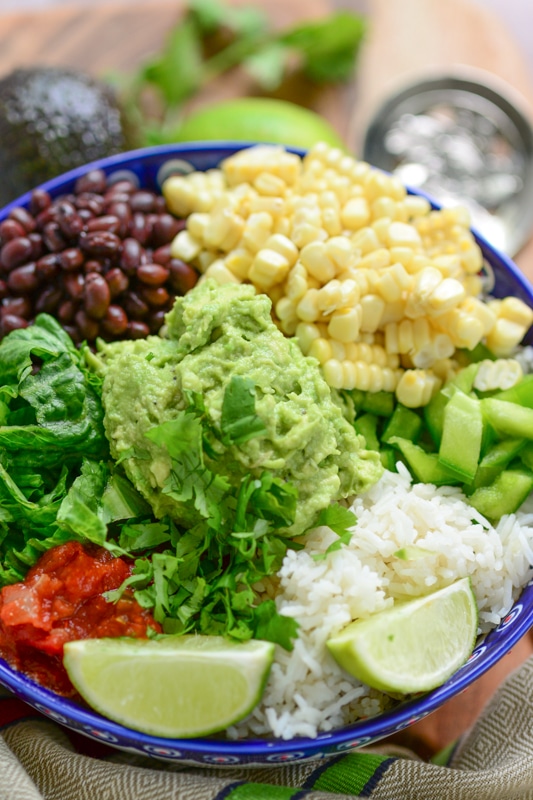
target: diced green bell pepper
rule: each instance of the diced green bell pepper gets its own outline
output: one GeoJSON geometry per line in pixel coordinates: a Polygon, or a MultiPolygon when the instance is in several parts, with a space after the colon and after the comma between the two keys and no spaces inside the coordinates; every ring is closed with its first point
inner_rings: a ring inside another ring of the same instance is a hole
{"type": "Polygon", "coordinates": [[[499,399],[495,397],[485,398],[480,401],[483,417],[493,428],[499,436],[503,437],[533,439],[533,408],[529,408],[509,401],[499,399]]]}
{"type": "Polygon", "coordinates": [[[533,472],[526,469],[510,469],[502,471],[490,485],[477,488],[469,498],[470,504],[489,520],[499,520],[503,515],[513,513],[518,510],[533,488],[533,472]]]}
{"type": "Polygon", "coordinates": [[[453,472],[464,482],[469,482],[473,480],[477,470],[480,456],[483,431],[483,422],[480,401],[458,390],[449,401],[444,410],[444,421],[442,437],[438,455],[438,459],[442,466],[453,472]]]}
{"type": "Polygon", "coordinates": [[[419,446],[408,440],[400,437],[392,437],[390,443],[399,449],[406,462],[408,467],[417,480],[421,482],[437,485],[455,485],[460,482],[455,473],[447,469],[439,462],[438,454],[434,453],[428,453],[419,446]]]}
{"type": "Polygon", "coordinates": [[[361,435],[365,438],[366,445],[366,449],[377,451],[381,450],[377,434],[377,427],[378,419],[376,415],[366,413],[355,418],[354,427],[357,433],[361,435]]]}
{"type": "Polygon", "coordinates": [[[419,414],[398,402],[383,432],[381,439],[382,442],[389,442],[391,438],[397,436],[415,442],[417,441],[421,433],[423,425],[423,420],[419,414]]]}

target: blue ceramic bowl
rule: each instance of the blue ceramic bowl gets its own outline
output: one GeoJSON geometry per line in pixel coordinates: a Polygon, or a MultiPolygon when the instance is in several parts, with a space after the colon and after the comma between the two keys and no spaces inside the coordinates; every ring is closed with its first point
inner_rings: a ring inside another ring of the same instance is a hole
{"type": "MultiPolygon", "coordinates": [[[[468,662],[438,689],[404,703],[377,717],[360,721],[330,733],[321,733],[315,738],[298,738],[288,741],[260,739],[234,742],[213,738],[182,739],[176,740],[145,735],[112,722],[72,701],[54,694],[11,668],[0,658],[0,683],[41,713],[63,725],[96,740],[103,741],[117,748],[171,762],[207,766],[274,764],[322,759],[366,745],[403,729],[424,717],[464,690],[506,655],[533,624],[533,581],[526,588],[505,619],[475,649],[468,662]]],[[[142,187],[158,189],[169,171],[205,170],[217,166],[221,160],[246,145],[239,143],[221,142],[217,143],[164,146],[135,151],[101,160],[47,182],[42,186],[54,196],[70,192],[77,178],[91,168],[100,168],[113,178],[119,178],[124,171],[134,175],[142,187]]],[[[487,262],[495,274],[495,296],[515,295],[533,307],[533,289],[510,259],[496,251],[480,237],[476,237],[487,262]]],[[[29,203],[30,194],[26,194],[0,211],[1,222],[13,207],[29,203]]],[[[528,343],[533,344],[533,335],[528,343]]]]}

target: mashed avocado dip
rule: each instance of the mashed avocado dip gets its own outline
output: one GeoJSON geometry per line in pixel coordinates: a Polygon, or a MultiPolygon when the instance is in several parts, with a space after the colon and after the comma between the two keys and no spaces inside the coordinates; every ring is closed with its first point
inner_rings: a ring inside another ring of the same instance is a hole
{"type": "Polygon", "coordinates": [[[296,341],[286,338],[271,320],[271,300],[248,285],[223,285],[205,280],[177,302],[166,318],[165,336],[102,345],[100,353],[104,369],[103,398],[106,430],[114,458],[121,460],[130,479],[153,507],[156,517],[167,515],[186,526],[197,523],[200,513],[193,501],[179,501],[169,489],[172,461],[165,443],[152,441],[146,436],[151,429],[176,418],[194,398],[200,397],[208,424],[220,428],[225,393],[233,378],[240,375],[255,395],[255,415],[260,419],[260,432],[244,441],[227,443],[204,455],[210,469],[237,486],[246,475],[256,477],[266,470],[297,488],[298,496],[296,519],[287,532],[297,536],[316,522],[317,514],[331,502],[365,490],[378,479],[382,470],[377,452],[363,450],[363,441],[343,415],[340,398],[326,383],[315,360],[303,356],[296,341]]]}

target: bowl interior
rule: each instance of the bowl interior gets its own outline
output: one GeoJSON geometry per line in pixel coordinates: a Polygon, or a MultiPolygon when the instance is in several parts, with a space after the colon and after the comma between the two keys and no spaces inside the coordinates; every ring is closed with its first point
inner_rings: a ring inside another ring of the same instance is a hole
{"type": "MultiPolygon", "coordinates": [[[[475,649],[469,660],[444,685],[429,693],[415,697],[378,717],[361,720],[349,726],[311,738],[298,738],[288,741],[260,739],[234,742],[221,738],[178,740],[150,736],[125,728],[74,702],[54,694],[8,666],[6,662],[0,659],[0,682],[20,698],[48,717],[73,730],[121,749],[161,759],[189,764],[219,766],[271,764],[320,759],[357,748],[392,734],[419,720],[465,689],[504,656],[533,624],[533,580],[504,620],[475,649]]],[[[204,170],[216,167],[222,159],[247,145],[240,143],[191,144],[157,147],[110,157],[73,171],[42,185],[53,196],[70,192],[77,178],[91,168],[101,168],[113,179],[122,177],[124,172],[133,173],[141,186],[157,190],[170,171],[204,170]]],[[[481,236],[475,235],[487,262],[494,274],[496,296],[516,295],[533,308],[533,288],[508,257],[495,251],[481,236]]],[[[5,218],[13,207],[28,204],[30,197],[29,192],[0,211],[0,221],[5,218]]],[[[528,343],[533,344],[533,336],[530,332],[528,343]]]]}

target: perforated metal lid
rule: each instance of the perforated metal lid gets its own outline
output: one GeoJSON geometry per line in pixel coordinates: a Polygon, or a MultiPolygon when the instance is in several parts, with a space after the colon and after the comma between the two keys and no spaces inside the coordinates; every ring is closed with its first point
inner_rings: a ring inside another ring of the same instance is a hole
{"type": "Polygon", "coordinates": [[[460,75],[456,72],[429,77],[406,85],[383,102],[370,120],[364,136],[363,158],[373,165],[398,175],[407,186],[427,193],[443,205],[465,205],[470,209],[473,226],[491,243],[509,255],[515,255],[532,233],[533,223],[533,131],[529,116],[520,97],[507,85],[480,72],[468,70],[460,75]]]}

